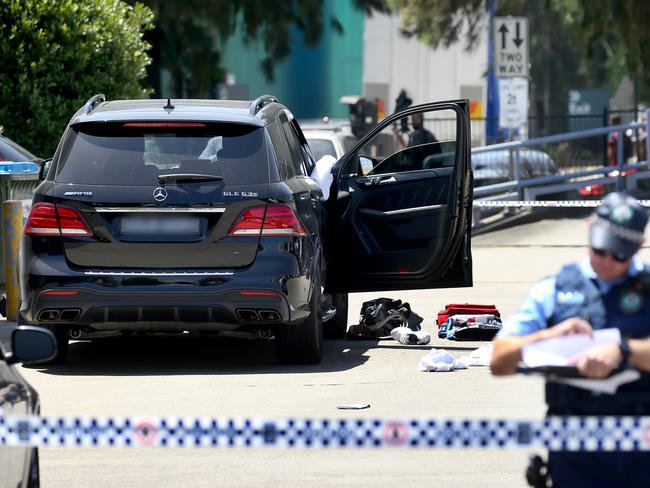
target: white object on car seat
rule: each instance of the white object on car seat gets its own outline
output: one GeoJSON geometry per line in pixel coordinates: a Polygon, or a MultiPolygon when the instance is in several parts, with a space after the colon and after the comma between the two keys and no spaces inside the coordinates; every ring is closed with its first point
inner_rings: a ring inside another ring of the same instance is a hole
{"type": "Polygon", "coordinates": [[[223,136],[217,136],[211,138],[206,145],[202,152],[199,156],[199,159],[208,159],[213,162],[218,160],[217,154],[223,147],[223,136]]]}

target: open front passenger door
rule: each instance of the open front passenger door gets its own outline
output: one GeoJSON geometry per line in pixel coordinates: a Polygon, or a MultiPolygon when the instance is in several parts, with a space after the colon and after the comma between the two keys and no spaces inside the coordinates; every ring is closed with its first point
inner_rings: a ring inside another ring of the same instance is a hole
{"type": "Polygon", "coordinates": [[[369,291],[472,286],[471,231],[472,181],[470,158],[469,104],[466,99],[418,105],[388,117],[339,160],[334,170],[334,181],[328,204],[327,246],[328,266],[327,288],[333,292],[369,291]]]}

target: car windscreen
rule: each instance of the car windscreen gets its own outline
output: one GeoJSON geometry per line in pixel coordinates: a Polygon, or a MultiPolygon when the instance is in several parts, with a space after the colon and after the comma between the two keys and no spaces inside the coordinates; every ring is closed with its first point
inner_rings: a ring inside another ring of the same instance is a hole
{"type": "Polygon", "coordinates": [[[327,155],[331,155],[337,158],[336,150],[332,141],[325,139],[317,139],[307,138],[307,141],[312,151],[313,156],[316,161],[320,160],[323,156],[327,155]]]}
{"type": "Polygon", "coordinates": [[[212,175],[216,177],[213,181],[222,180],[227,185],[267,183],[269,178],[267,146],[263,128],[241,124],[176,122],[113,122],[107,123],[86,123],[73,126],[59,161],[55,181],[65,183],[104,185],[142,185],[157,184],[161,175],[212,175]]]}
{"type": "Polygon", "coordinates": [[[34,161],[38,158],[27,150],[11,140],[3,136],[0,136],[0,161],[8,161],[19,162],[34,161]]]}

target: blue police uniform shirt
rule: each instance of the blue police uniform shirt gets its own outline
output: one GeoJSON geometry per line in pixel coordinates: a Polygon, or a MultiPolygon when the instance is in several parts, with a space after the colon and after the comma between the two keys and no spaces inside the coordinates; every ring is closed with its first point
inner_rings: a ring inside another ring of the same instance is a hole
{"type": "MultiPolygon", "coordinates": [[[[547,327],[548,320],[553,314],[556,304],[555,275],[545,278],[533,285],[516,311],[507,318],[497,336],[501,337],[527,335],[547,327]]],[[[585,257],[579,264],[580,271],[588,278],[595,280],[602,293],[607,293],[611,287],[623,282],[626,278],[636,276],[644,269],[644,265],[640,258],[635,256],[626,275],[615,282],[605,282],[598,278],[590,263],[589,257],[585,257]]]]}

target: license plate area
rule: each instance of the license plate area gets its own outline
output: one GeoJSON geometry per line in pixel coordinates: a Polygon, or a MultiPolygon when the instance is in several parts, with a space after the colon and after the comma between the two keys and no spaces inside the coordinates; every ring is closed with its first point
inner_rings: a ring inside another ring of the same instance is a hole
{"type": "Polygon", "coordinates": [[[116,231],[118,239],[122,241],[172,242],[192,242],[202,240],[204,236],[207,223],[204,218],[193,216],[163,215],[131,215],[118,218],[113,221],[113,226],[116,231]]]}

